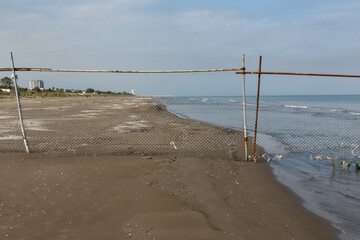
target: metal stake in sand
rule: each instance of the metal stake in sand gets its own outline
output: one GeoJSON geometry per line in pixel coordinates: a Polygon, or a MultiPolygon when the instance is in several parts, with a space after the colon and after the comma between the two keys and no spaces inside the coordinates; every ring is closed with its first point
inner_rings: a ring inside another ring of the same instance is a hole
{"type": "Polygon", "coordinates": [[[255,123],[254,136],[253,153],[254,158],[254,162],[256,162],[255,154],[256,150],[256,140],[257,134],[258,116],[259,103],[260,89],[261,71],[262,60],[262,56],[260,56],[259,59],[259,66],[258,83],[257,96],[256,113],[255,123]]]}
{"type": "Polygon", "coordinates": [[[11,61],[12,67],[12,77],[13,79],[16,96],[18,109],[20,124],[22,133],[22,137],[24,142],[26,152],[29,153],[30,153],[25,133],[23,121],[22,114],[21,106],[19,97],[17,81],[17,77],[15,73],[15,70],[13,56],[12,52],[10,52],[11,61]]]}
{"type": "Polygon", "coordinates": [[[244,147],[245,157],[246,161],[248,161],[248,145],[247,132],[246,115],[246,105],[245,88],[245,54],[243,54],[242,57],[243,76],[243,108],[244,126],[244,139],[245,149],[244,147]]]}

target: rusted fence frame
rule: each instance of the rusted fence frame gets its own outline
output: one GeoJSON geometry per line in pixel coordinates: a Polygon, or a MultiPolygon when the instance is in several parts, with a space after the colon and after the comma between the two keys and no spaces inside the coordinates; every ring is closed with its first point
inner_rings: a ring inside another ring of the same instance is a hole
{"type": "Polygon", "coordinates": [[[340,74],[329,74],[307,73],[274,72],[261,72],[261,64],[262,58],[260,55],[259,66],[259,72],[246,72],[245,63],[245,57],[243,54],[243,64],[242,68],[234,68],[212,69],[184,70],[87,70],[65,69],[39,68],[15,68],[12,53],[11,54],[12,68],[0,68],[0,72],[11,71],[13,72],[14,78],[15,88],[17,99],[19,115],[23,138],[25,146],[27,152],[29,152],[24,128],[23,124],[21,108],[20,102],[17,89],[17,83],[16,78],[15,71],[26,72],[34,71],[43,72],[57,72],[90,73],[140,73],[147,74],[151,73],[155,74],[168,73],[192,73],[213,72],[240,71],[235,74],[243,74],[243,100],[244,122],[244,133],[245,151],[245,155],[246,161],[248,160],[247,147],[247,139],[246,116],[245,89],[245,74],[258,74],[258,89],[256,111],[255,129],[254,136],[253,155],[255,154],[256,148],[256,137],[257,131],[258,113],[260,90],[260,79],[262,74],[271,75],[286,75],[309,76],[338,77],[360,78],[360,75],[340,74]]]}
{"type": "Polygon", "coordinates": [[[258,113],[259,106],[260,88],[260,81],[261,75],[265,74],[268,75],[278,75],[299,76],[306,76],[327,77],[334,77],[355,78],[360,78],[360,75],[342,74],[329,74],[323,73],[325,74],[313,73],[301,73],[281,72],[262,72],[261,70],[262,60],[262,56],[260,56],[259,63],[259,68],[258,72],[248,72],[244,71],[240,72],[236,72],[236,74],[242,74],[244,75],[249,74],[258,75],[258,90],[257,94],[256,113],[255,124],[254,135],[253,156],[255,163],[256,161],[255,155],[256,149],[256,137],[257,133],[258,113]]]}
{"type": "MultiPolygon", "coordinates": [[[[15,68],[16,71],[31,72],[29,71],[48,72],[72,72],[77,73],[75,72],[82,73],[130,73],[182,73],[192,73],[213,72],[217,72],[236,71],[242,71],[245,69],[243,68],[235,68],[213,69],[209,69],[187,70],[84,70],[66,69],[62,69],[40,68],[15,68]]],[[[13,70],[10,68],[0,68],[0,72],[11,71],[13,70]]]]}
{"type": "Polygon", "coordinates": [[[246,107],[245,84],[245,74],[244,74],[246,69],[245,66],[245,54],[243,54],[242,57],[243,76],[242,82],[243,86],[243,122],[244,126],[243,130],[244,138],[244,148],[245,160],[248,161],[248,144],[247,131],[246,114],[246,107]]]}
{"type": "Polygon", "coordinates": [[[25,132],[24,125],[23,121],[21,104],[20,102],[18,90],[17,77],[14,65],[13,53],[11,51],[10,53],[10,57],[12,68],[12,76],[15,90],[17,103],[18,112],[19,116],[19,120],[22,134],[22,138],[24,143],[25,149],[27,153],[31,153],[30,152],[27,141],[25,132]]]}
{"type": "MultiPolygon", "coordinates": [[[[327,74],[309,73],[299,73],[281,72],[261,72],[261,75],[290,75],[307,76],[315,76],[332,77],[339,77],[356,78],[360,78],[360,75],[342,74],[327,74]]],[[[252,74],[255,75],[255,74],[259,74],[259,72],[245,72],[245,74],[252,74]]],[[[244,74],[243,72],[236,72],[236,74],[244,74]]]]}
{"type": "MultiPolygon", "coordinates": [[[[245,68],[242,68],[234,68],[214,69],[210,69],[188,70],[85,70],[63,69],[39,68],[14,68],[15,71],[22,72],[36,71],[41,72],[71,72],[100,73],[186,73],[209,72],[215,72],[238,71],[242,71],[235,74],[259,74],[259,72],[244,72],[245,68]]],[[[289,75],[312,76],[336,77],[360,78],[360,75],[342,74],[329,74],[307,73],[301,73],[279,72],[261,72],[262,75],[289,75]]],[[[11,72],[13,68],[0,68],[0,72],[7,72],[5,71],[11,72]]]]}
{"type": "MultiPolygon", "coordinates": [[[[256,148],[256,139],[257,135],[258,117],[259,104],[260,94],[260,86],[261,74],[262,60],[262,56],[260,56],[259,59],[259,63],[258,80],[257,96],[256,109],[255,125],[254,132],[254,137],[253,150],[253,154],[251,155],[255,156],[256,148]]],[[[254,162],[258,161],[257,160],[254,156],[254,162]]]]}

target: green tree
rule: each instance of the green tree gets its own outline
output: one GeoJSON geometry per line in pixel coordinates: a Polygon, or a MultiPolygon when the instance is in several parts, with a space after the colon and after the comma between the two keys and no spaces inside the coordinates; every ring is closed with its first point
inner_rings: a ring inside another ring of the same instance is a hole
{"type": "Polygon", "coordinates": [[[33,90],[33,91],[38,93],[39,92],[41,91],[39,87],[35,87],[33,90]]]}
{"type": "Polygon", "coordinates": [[[0,80],[1,81],[1,85],[5,88],[11,88],[13,85],[13,81],[12,79],[8,77],[5,77],[0,80]]]}
{"type": "Polygon", "coordinates": [[[95,90],[91,88],[87,88],[85,92],[86,93],[94,93],[95,91],[95,90]]]}

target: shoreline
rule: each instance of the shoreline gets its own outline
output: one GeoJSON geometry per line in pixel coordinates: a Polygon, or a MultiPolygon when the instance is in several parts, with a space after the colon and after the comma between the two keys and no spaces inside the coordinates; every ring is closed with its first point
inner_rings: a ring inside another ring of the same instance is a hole
{"type": "MultiPolygon", "coordinates": [[[[358,233],[358,229],[356,225],[359,219],[354,207],[358,205],[357,198],[358,192],[356,187],[357,181],[353,178],[355,167],[353,165],[349,173],[336,168],[335,172],[330,169],[326,162],[316,161],[316,163],[309,160],[310,154],[302,154],[307,150],[296,152],[287,147],[287,142],[296,146],[297,138],[287,139],[280,134],[282,130],[279,124],[278,128],[279,132],[272,129],[267,121],[263,122],[265,134],[258,134],[258,144],[262,146],[272,159],[277,155],[282,155],[284,160],[271,162],[272,172],[277,176],[277,180],[288,188],[303,200],[303,204],[306,209],[331,222],[333,226],[341,232],[340,239],[357,239],[358,233]]],[[[186,118],[191,118],[211,123],[222,126],[232,126],[236,129],[239,129],[238,121],[239,115],[236,115],[240,109],[235,109],[236,105],[228,102],[235,102],[239,103],[239,98],[210,98],[208,100],[215,105],[220,105],[221,107],[214,107],[210,104],[202,103],[203,99],[199,97],[191,98],[176,98],[162,101],[166,103],[171,111],[179,116],[186,118]],[[204,106],[199,114],[193,111],[197,105],[204,106]],[[227,116],[217,119],[216,110],[227,116]],[[229,107],[231,108],[231,115],[220,109],[229,107]],[[227,123],[227,117],[230,117],[235,115],[238,116],[227,123]],[[206,114],[205,109],[211,110],[206,114]]],[[[272,117],[271,113],[265,114],[271,107],[265,108],[264,104],[264,114],[268,120],[272,123],[272,117]]],[[[298,138],[304,140],[304,136],[300,133],[298,138]]],[[[293,104],[298,106],[307,105],[303,103],[293,104]]],[[[320,139],[332,140],[324,136],[320,139]]],[[[291,126],[295,132],[296,126],[291,126]]],[[[268,106],[272,105],[270,100],[268,106]]],[[[341,110],[341,105],[337,107],[341,110]]]]}
{"type": "MultiPolygon", "coordinates": [[[[129,132],[128,137],[138,137],[140,132],[143,139],[158,137],[159,141],[168,144],[163,154],[133,149],[129,156],[122,152],[97,154],[79,151],[75,154],[68,154],[34,153],[29,155],[18,153],[8,153],[0,155],[1,187],[4,196],[0,201],[8,203],[0,207],[5,224],[0,225],[0,235],[22,237],[26,239],[38,239],[39,235],[51,238],[62,236],[96,239],[100,237],[139,239],[154,237],[158,239],[336,239],[339,232],[330,222],[314,214],[303,206],[303,201],[288,188],[278,181],[267,164],[233,161],[233,155],[224,150],[218,151],[222,148],[213,137],[217,136],[228,141],[241,137],[238,131],[231,132],[223,128],[190,120],[184,120],[156,106],[147,105],[122,109],[128,115],[134,114],[147,121],[147,131],[129,132]],[[170,134],[176,135],[176,146],[186,152],[174,151],[168,143],[174,139],[170,134]],[[193,145],[206,136],[207,145],[193,145]],[[95,227],[98,231],[87,232],[91,226],[95,227]],[[51,217],[39,210],[53,213],[51,217]],[[63,225],[62,232],[58,232],[59,225],[63,225]],[[66,219],[71,219],[71,224],[65,224],[66,219]],[[164,129],[170,129],[168,133],[164,134],[164,129]],[[213,152],[208,150],[216,145],[213,152]],[[18,234],[10,235],[15,230],[18,234]],[[64,194],[64,199],[58,197],[64,194]],[[19,212],[21,217],[15,217],[19,212]]],[[[235,155],[243,152],[236,145],[235,155]]]]}

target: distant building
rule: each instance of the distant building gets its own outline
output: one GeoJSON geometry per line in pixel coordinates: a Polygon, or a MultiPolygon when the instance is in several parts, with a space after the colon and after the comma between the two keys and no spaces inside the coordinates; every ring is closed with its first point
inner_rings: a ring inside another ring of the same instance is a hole
{"type": "Polygon", "coordinates": [[[130,92],[130,94],[135,95],[135,92],[133,88],[130,92]]]}
{"type": "Polygon", "coordinates": [[[31,80],[29,83],[29,90],[32,90],[36,88],[37,86],[40,90],[44,90],[44,81],[40,80],[31,80]]]}

